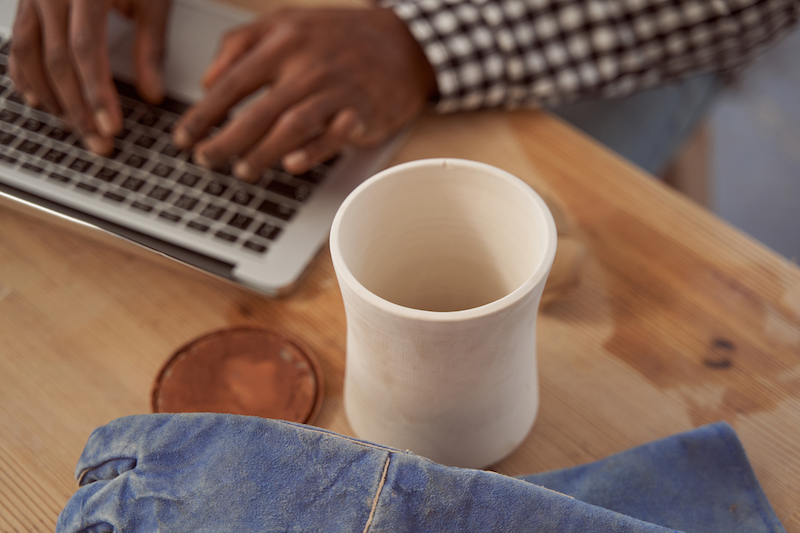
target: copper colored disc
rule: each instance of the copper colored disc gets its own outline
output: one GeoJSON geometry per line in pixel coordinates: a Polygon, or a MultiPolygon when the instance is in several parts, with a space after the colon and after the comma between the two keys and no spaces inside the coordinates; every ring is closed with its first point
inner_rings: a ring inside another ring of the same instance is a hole
{"type": "Polygon", "coordinates": [[[259,416],[309,424],[315,417],[321,405],[323,393],[322,375],[318,363],[310,351],[296,341],[274,332],[260,329],[242,327],[220,330],[194,340],[176,351],[161,370],[153,388],[152,405],[154,412],[215,412],[259,416]]]}

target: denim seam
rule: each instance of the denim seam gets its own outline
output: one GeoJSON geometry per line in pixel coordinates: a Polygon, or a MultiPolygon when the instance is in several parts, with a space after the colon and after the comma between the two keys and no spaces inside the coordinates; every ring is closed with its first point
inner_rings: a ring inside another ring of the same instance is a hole
{"type": "Polygon", "coordinates": [[[408,451],[404,452],[397,449],[378,445],[352,438],[325,430],[309,426],[304,428],[305,429],[318,433],[348,441],[359,445],[393,453],[412,453],[408,451]]]}
{"type": "MultiPolygon", "coordinates": [[[[768,528],[770,532],[776,533],[763,507],[761,498],[750,482],[747,475],[746,476],[748,469],[752,470],[747,460],[745,459],[745,466],[743,474],[743,479],[745,488],[760,516],[764,525],[768,528]]],[[[715,428],[716,433],[721,437],[729,453],[736,458],[740,455],[723,433],[722,428],[715,428]]]]}
{"type": "Polygon", "coordinates": [[[392,454],[390,452],[387,456],[380,481],[374,498],[372,504],[369,516],[364,528],[363,533],[368,533],[368,532],[373,521],[382,489],[385,483],[392,454]]]}

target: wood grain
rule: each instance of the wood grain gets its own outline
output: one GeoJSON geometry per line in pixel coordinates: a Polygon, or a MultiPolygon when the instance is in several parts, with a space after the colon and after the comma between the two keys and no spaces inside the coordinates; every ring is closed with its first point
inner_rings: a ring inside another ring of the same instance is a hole
{"type": "MultiPolygon", "coordinates": [[[[484,113],[423,118],[393,162],[436,156],[466,157],[497,165],[525,179],[536,188],[561,199],[587,239],[588,250],[580,283],[566,299],[549,306],[539,317],[541,408],[537,423],[523,446],[494,468],[502,473],[519,474],[585,463],[638,444],[716,420],[728,420],[739,433],[766,492],[789,532],[800,532],[800,370],[800,270],[546,114],[537,112],[484,113]]],[[[223,326],[248,325],[272,328],[303,339],[322,361],[327,395],[316,424],[350,434],[341,406],[345,326],[342,305],[328,253],[323,250],[297,293],[277,301],[133,248],[121,248],[5,208],[0,213],[0,444],[0,531],[52,531],[57,514],[76,487],[71,473],[91,429],[122,415],[149,412],[149,391],[161,365],[173,351],[191,339],[223,326]]]]}
{"type": "MultiPolygon", "coordinates": [[[[766,493],[788,532],[800,532],[800,269],[543,112],[471,112],[447,117],[426,116],[418,123],[393,163],[428,157],[461,157],[493,164],[524,179],[546,197],[564,206],[585,248],[579,284],[541,313],[538,325],[541,407],[538,420],[524,445],[493,469],[511,475],[582,464],[657,438],[717,420],[728,420],[738,432],[766,493]]],[[[119,416],[149,412],[148,395],[159,368],[173,351],[195,337],[225,326],[250,325],[275,329],[303,340],[316,353],[323,367],[326,397],[316,425],[351,434],[341,406],[346,323],[328,251],[323,249],[302,285],[292,296],[276,301],[141,250],[90,237],[49,221],[0,206],[0,531],[52,531],[59,511],[76,488],[72,470],[91,430],[119,416]]]]}

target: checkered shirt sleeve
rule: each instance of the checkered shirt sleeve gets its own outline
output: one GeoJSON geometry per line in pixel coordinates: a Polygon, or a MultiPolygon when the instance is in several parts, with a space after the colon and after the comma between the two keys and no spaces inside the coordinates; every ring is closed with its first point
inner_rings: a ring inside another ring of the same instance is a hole
{"type": "Polygon", "coordinates": [[[382,6],[391,8],[406,23],[436,72],[438,88],[437,110],[444,112],[490,107],[508,107],[554,105],[590,96],[614,97],[678,79],[692,73],[736,68],[763,50],[769,42],[787,31],[799,17],[800,0],[380,0],[382,6]]]}

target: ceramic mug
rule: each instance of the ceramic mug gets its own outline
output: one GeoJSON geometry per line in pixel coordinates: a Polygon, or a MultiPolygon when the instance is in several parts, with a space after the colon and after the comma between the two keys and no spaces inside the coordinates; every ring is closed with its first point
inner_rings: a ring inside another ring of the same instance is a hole
{"type": "Polygon", "coordinates": [[[411,451],[443,464],[481,469],[505,457],[523,441],[535,421],[539,404],[535,328],[539,301],[555,254],[557,241],[555,223],[544,201],[524,182],[503,170],[481,163],[456,159],[429,159],[405,163],[383,171],[365,181],[346,198],[333,221],[330,239],[331,253],[346,312],[347,336],[344,406],[350,425],[360,438],[411,451]]]}

